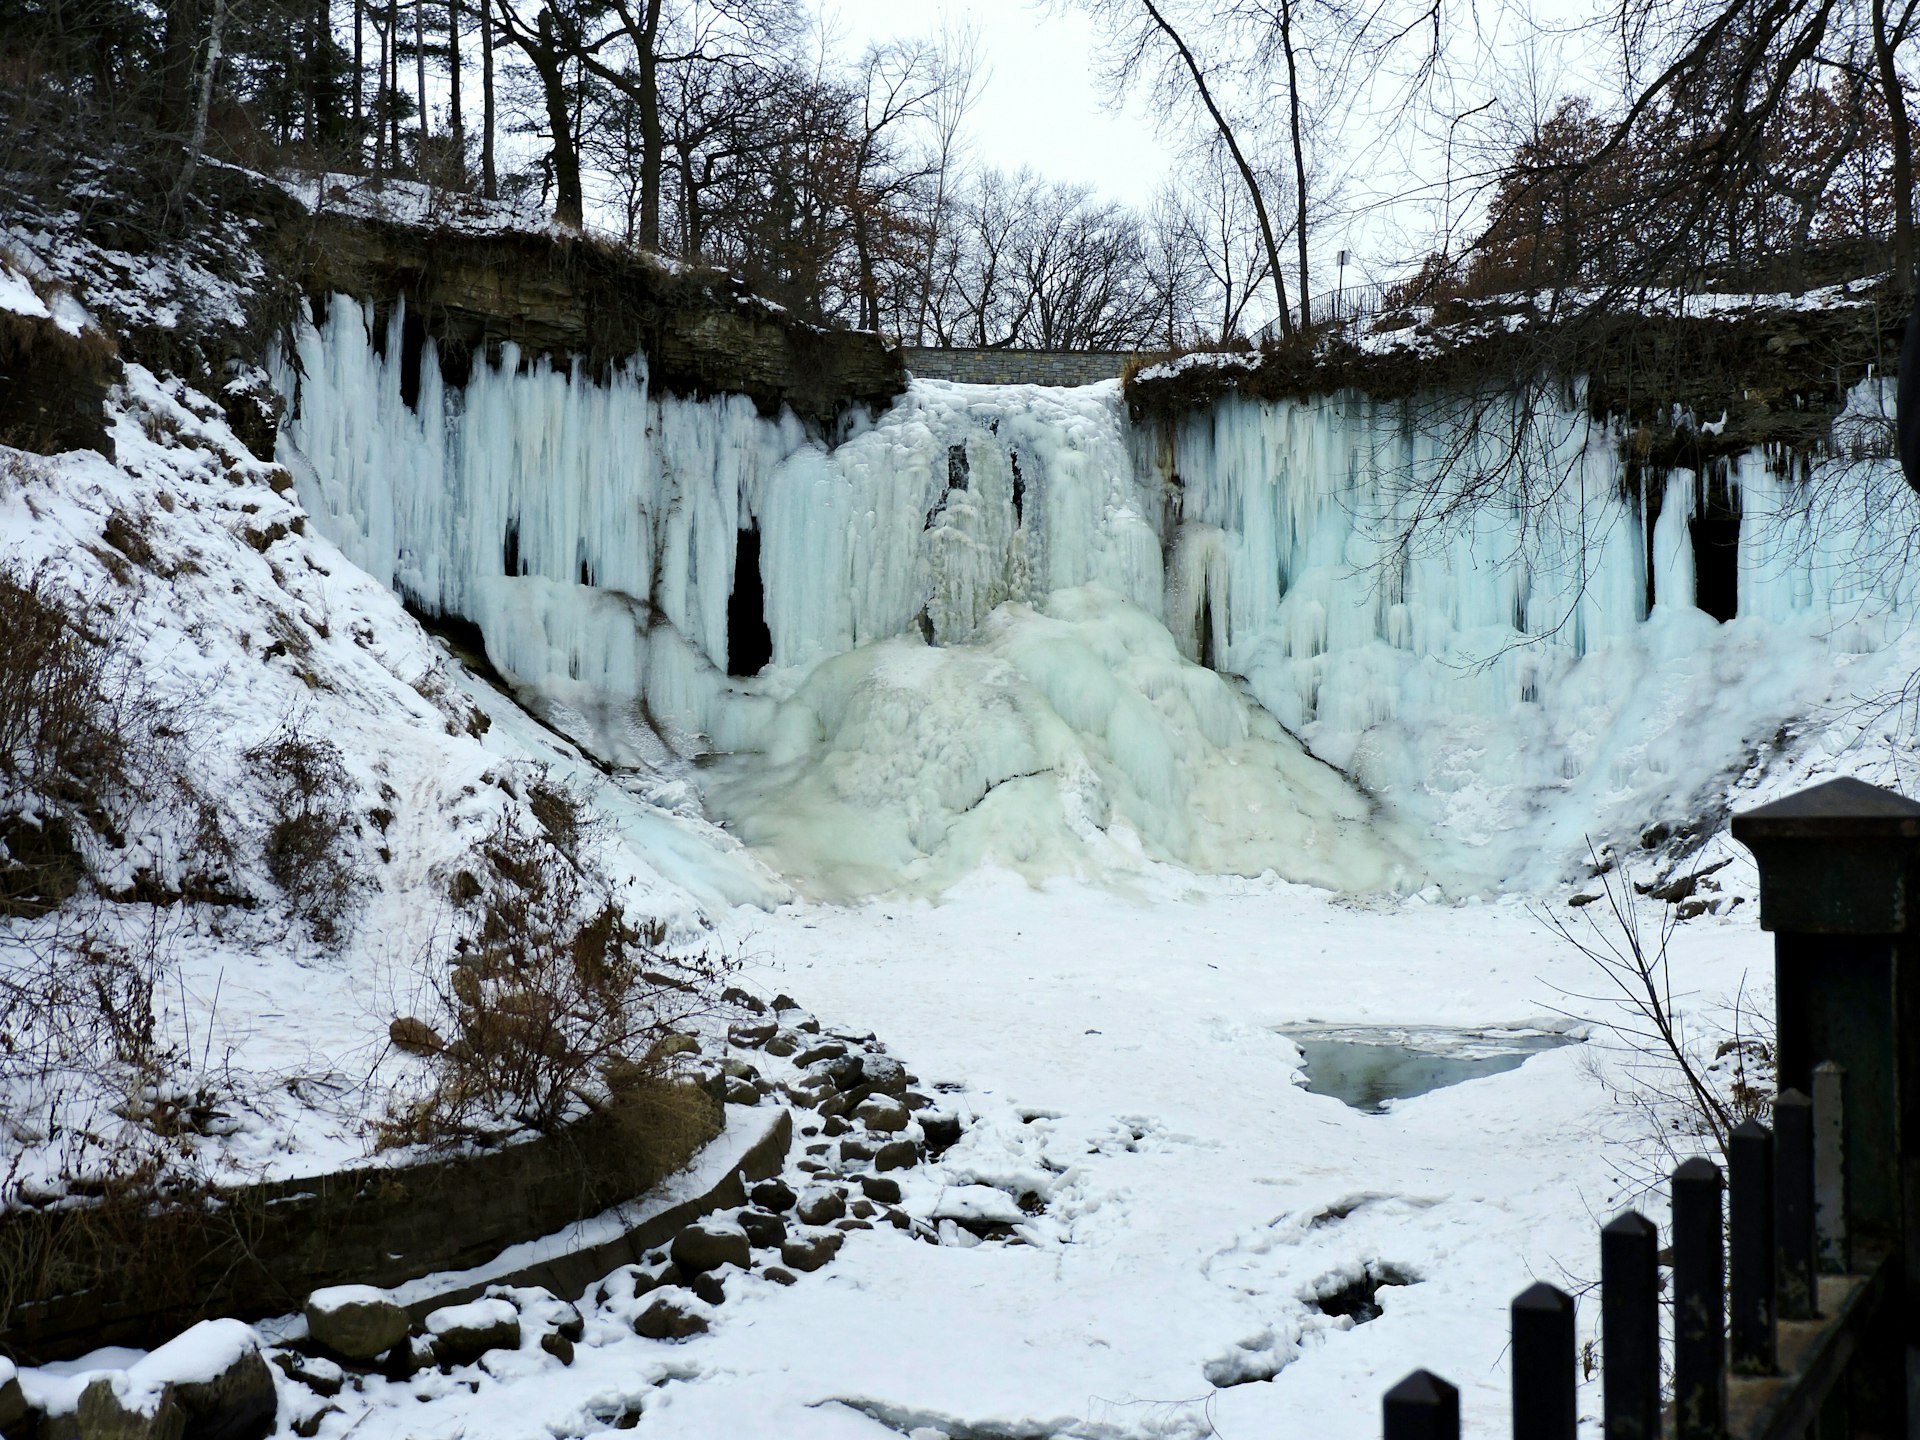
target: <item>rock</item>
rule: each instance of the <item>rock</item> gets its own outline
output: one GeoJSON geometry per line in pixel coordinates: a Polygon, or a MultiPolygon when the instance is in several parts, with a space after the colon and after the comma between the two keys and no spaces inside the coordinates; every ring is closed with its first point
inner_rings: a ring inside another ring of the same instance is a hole
{"type": "Polygon", "coordinates": [[[909,1111],[919,1111],[929,1108],[933,1103],[930,1097],[916,1091],[908,1090],[901,1098],[909,1111]]]}
{"type": "Polygon", "coordinates": [[[811,1189],[801,1196],[796,1207],[796,1215],[802,1223],[809,1225],[822,1225],[842,1217],[846,1212],[846,1200],[839,1190],[823,1188],[811,1189]]]}
{"type": "Polygon", "coordinates": [[[578,1308],[570,1302],[559,1301],[562,1310],[555,1323],[555,1333],[576,1344],[582,1340],[584,1335],[584,1320],[578,1308]]]}
{"type": "Polygon", "coordinates": [[[734,1024],[728,1028],[729,1043],[745,1048],[758,1048],[768,1045],[778,1034],[779,1028],[774,1022],[758,1022],[743,1024],[734,1024]]]}
{"type": "Polygon", "coordinates": [[[822,1128],[822,1133],[829,1137],[837,1137],[847,1134],[852,1128],[851,1122],[842,1115],[835,1115],[826,1118],[822,1128]]]}
{"type": "Polygon", "coordinates": [[[799,1040],[789,1032],[780,1031],[764,1042],[764,1048],[767,1053],[779,1057],[793,1056],[801,1046],[799,1040]]]}
{"type": "Polygon", "coordinates": [[[518,1312],[510,1302],[496,1297],[437,1309],[427,1314],[424,1325],[430,1337],[435,1362],[445,1365],[473,1364],[488,1350],[518,1348],[521,1342],[521,1326],[518,1312]]]}
{"type": "Polygon", "coordinates": [[[539,1343],[542,1350],[559,1360],[563,1366],[572,1366],[575,1354],[575,1341],[558,1331],[552,1331],[542,1336],[539,1343]]]}
{"type": "Polygon", "coordinates": [[[0,1436],[9,1436],[19,1433],[24,1434],[30,1410],[18,1381],[15,1367],[11,1361],[0,1358],[0,1436]]]}
{"type": "Polygon", "coordinates": [[[125,1371],[98,1376],[82,1389],[75,1412],[46,1416],[39,1429],[43,1440],[183,1440],[187,1417],[167,1386],[155,1397],[131,1383],[125,1371]],[[122,1387],[130,1393],[122,1399],[122,1387]]]}
{"type": "Polygon", "coordinates": [[[765,1014],[769,1007],[765,1001],[736,986],[729,986],[722,991],[721,1000],[726,1003],[734,1004],[754,1014],[765,1014]]]}
{"type": "Polygon", "coordinates": [[[810,1272],[820,1269],[836,1255],[843,1242],[843,1236],[836,1232],[816,1236],[791,1238],[781,1246],[782,1262],[793,1271],[810,1272]]]}
{"type": "Polygon", "coordinates": [[[846,1095],[838,1093],[829,1093],[822,1099],[817,1107],[822,1116],[832,1119],[843,1118],[852,1107],[852,1103],[846,1095]]]}
{"type": "Polygon", "coordinates": [[[278,1399],[272,1373],[261,1351],[259,1338],[250,1326],[232,1318],[200,1322],[137,1362],[127,1373],[129,1383],[148,1396],[158,1391],[169,1397],[182,1416],[186,1433],[200,1440],[260,1440],[275,1429],[278,1399]]]}
{"type": "Polygon", "coordinates": [[[321,1426],[328,1417],[341,1413],[338,1406],[325,1405],[309,1415],[294,1421],[292,1425],[293,1433],[302,1440],[310,1440],[319,1433],[321,1426]]]}
{"type": "Polygon", "coordinates": [[[672,1241],[672,1260],[683,1274],[696,1275],[729,1263],[746,1269],[751,1263],[751,1244],[747,1232],[738,1224],[716,1219],[705,1219],[683,1228],[672,1241]]]}
{"type": "Polygon", "coordinates": [[[750,1062],[737,1057],[726,1057],[721,1063],[721,1072],[729,1078],[753,1081],[760,1079],[760,1070],[750,1062]]]}
{"type": "Polygon", "coordinates": [[[849,1218],[835,1222],[835,1228],[844,1232],[849,1232],[857,1230],[870,1230],[875,1228],[869,1220],[849,1218]]]}
{"type": "Polygon", "coordinates": [[[946,1114],[922,1114],[919,1121],[929,1150],[936,1155],[958,1142],[961,1135],[961,1122],[957,1116],[946,1114]]]}
{"type": "Polygon", "coordinates": [[[314,1291],[307,1300],[305,1312],[311,1338],[335,1356],[351,1361],[367,1361],[405,1340],[410,1325],[406,1311],[370,1286],[346,1285],[314,1291]]]}
{"type": "Polygon", "coordinates": [[[776,1014],[786,1011],[798,1011],[800,1008],[797,1002],[783,992],[777,995],[772,1003],[772,1009],[776,1014]]]}
{"type": "MultiPolygon", "coordinates": [[[[848,1058],[847,1046],[837,1041],[828,1041],[814,1045],[796,1056],[795,1063],[803,1069],[831,1060],[848,1058]]],[[[859,1062],[855,1060],[855,1074],[859,1062]]]]}
{"type": "Polygon", "coordinates": [[[863,1194],[869,1199],[883,1204],[896,1205],[900,1203],[902,1194],[899,1182],[890,1178],[869,1175],[861,1177],[860,1184],[863,1194]]]}
{"type": "Polygon", "coordinates": [[[908,1085],[908,1075],[901,1063],[890,1056],[870,1054],[862,1058],[862,1081],[873,1090],[897,1098],[905,1095],[908,1085]]]}
{"type": "Polygon", "coordinates": [[[389,1025],[389,1040],[395,1047],[408,1053],[425,1056],[436,1055],[446,1048],[445,1041],[431,1025],[416,1017],[396,1017],[389,1025]]]}
{"type": "Polygon", "coordinates": [[[911,1168],[919,1162],[919,1148],[913,1141],[903,1139],[891,1141],[880,1147],[874,1158],[875,1171],[883,1172],[900,1169],[911,1168]]]}
{"type": "Polygon", "coordinates": [[[912,1228],[912,1219],[905,1212],[897,1208],[890,1206],[884,1210],[884,1219],[895,1228],[904,1231],[912,1228]]]}
{"type": "Polygon", "coordinates": [[[854,1201],[849,1207],[849,1213],[853,1218],[863,1220],[872,1218],[876,1211],[874,1203],[867,1199],[863,1198],[854,1201]]]}
{"type": "Polygon", "coordinates": [[[796,1197],[792,1189],[776,1178],[756,1183],[749,1194],[752,1204],[760,1209],[777,1213],[787,1211],[793,1207],[796,1197]]]}
{"type": "Polygon", "coordinates": [[[657,1060],[664,1060],[683,1054],[698,1054],[701,1048],[697,1039],[691,1035],[675,1032],[670,1032],[654,1043],[650,1050],[651,1057],[657,1060]]]}
{"type": "Polygon", "coordinates": [[[740,1212],[739,1223],[754,1248],[776,1248],[785,1240],[787,1232],[786,1222],[778,1215],[753,1210],[740,1212]]]}
{"type": "Polygon", "coordinates": [[[724,1097],[726,1103],[751,1106],[758,1104],[760,1099],[760,1091],[751,1081],[738,1078],[729,1078],[725,1080],[724,1097]]]}
{"type": "Polygon", "coordinates": [[[805,1174],[816,1176],[830,1168],[823,1162],[812,1159],[803,1159],[797,1163],[796,1168],[805,1174]]]}
{"type": "Polygon", "coordinates": [[[857,1166],[873,1159],[876,1153],[876,1147],[857,1137],[849,1136],[840,1142],[840,1156],[843,1164],[849,1166],[857,1166]]]}
{"type": "Polygon", "coordinates": [[[688,1287],[698,1298],[710,1305],[717,1306],[722,1305],[726,1298],[725,1290],[718,1276],[710,1271],[695,1276],[688,1287]]]}
{"type": "MultiPolygon", "coordinates": [[[[282,1351],[272,1356],[272,1363],[289,1379],[303,1386],[324,1398],[330,1398],[344,1389],[345,1373],[339,1365],[323,1357],[312,1357],[289,1351],[282,1351]]],[[[0,1434],[6,1433],[4,1423],[0,1423],[0,1434]]]]}
{"type": "Polygon", "coordinates": [[[909,1122],[909,1112],[901,1101],[888,1095],[872,1094],[860,1102],[853,1112],[854,1118],[876,1133],[892,1134],[903,1130],[909,1122]]]}
{"type": "Polygon", "coordinates": [[[680,1293],[665,1293],[656,1298],[634,1322],[635,1332],[645,1338],[663,1340],[679,1340],[709,1330],[707,1318],[693,1308],[680,1293]]]}
{"type": "Polygon", "coordinates": [[[760,1272],[765,1279],[784,1286],[789,1286],[796,1283],[797,1277],[787,1269],[779,1266],[770,1266],[760,1272]]]}
{"type": "Polygon", "coordinates": [[[810,1069],[810,1073],[825,1075],[836,1090],[845,1093],[861,1085],[859,1057],[851,1055],[845,1055],[820,1062],[810,1069]]]}

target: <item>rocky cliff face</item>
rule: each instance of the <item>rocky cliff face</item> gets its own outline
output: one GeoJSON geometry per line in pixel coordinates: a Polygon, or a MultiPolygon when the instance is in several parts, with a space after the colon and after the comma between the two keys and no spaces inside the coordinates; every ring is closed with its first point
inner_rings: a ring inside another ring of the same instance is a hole
{"type": "Polygon", "coordinates": [[[1584,377],[1584,405],[1594,417],[1614,421],[1630,439],[1632,458],[1657,466],[1688,465],[1771,445],[1807,452],[1827,446],[1849,390],[1869,375],[1894,373],[1908,301],[1883,280],[1833,287],[1803,296],[1702,296],[1634,302],[1609,311],[1558,317],[1526,302],[1467,302],[1384,317],[1358,331],[1304,336],[1264,352],[1198,356],[1146,368],[1128,380],[1127,394],[1133,418],[1175,420],[1232,393],[1259,400],[1306,399],[1352,389],[1376,401],[1511,389],[1584,377]]]}
{"type": "Polygon", "coordinates": [[[562,368],[578,357],[596,374],[641,352],[655,387],[680,395],[743,394],[770,416],[783,408],[824,427],[849,405],[882,406],[906,386],[899,352],[871,333],[822,330],[751,294],[733,277],[711,270],[676,267],[624,253],[591,239],[557,233],[465,233],[320,213],[285,225],[276,237],[284,268],[311,294],[344,293],[383,302],[405,298],[410,334],[434,338],[448,383],[462,383],[475,357],[511,340],[528,356],[547,356],[562,368]]]}

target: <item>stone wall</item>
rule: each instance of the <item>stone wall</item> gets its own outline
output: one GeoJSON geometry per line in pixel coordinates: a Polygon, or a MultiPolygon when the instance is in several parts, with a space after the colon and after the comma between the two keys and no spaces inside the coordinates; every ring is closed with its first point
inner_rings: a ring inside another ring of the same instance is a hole
{"type": "Polygon", "coordinates": [[[106,1344],[153,1346],[200,1319],[223,1315],[251,1318],[297,1310],[312,1289],[345,1281],[388,1287],[434,1272],[465,1269],[489,1260],[510,1245],[549,1234],[641,1194],[686,1162],[724,1126],[724,1109],[702,1091],[688,1089],[680,1102],[644,1121],[596,1116],[557,1134],[491,1150],[408,1166],[368,1168],[226,1190],[155,1207],[148,1196],[64,1209],[10,1213],[0,1225],[0,1352],[28,1364],[63,1358],[106,1344]]]}
{"type": "Polygon", "coordinates": [[[1086,385],[1119,378],[1132,353],[1101,351],[1048,351],[1024,349],[973,349],[905,347],[900,352],[908,373],[919,378],[986,384],[1031,384],[1067,387],[1086,385]]]}

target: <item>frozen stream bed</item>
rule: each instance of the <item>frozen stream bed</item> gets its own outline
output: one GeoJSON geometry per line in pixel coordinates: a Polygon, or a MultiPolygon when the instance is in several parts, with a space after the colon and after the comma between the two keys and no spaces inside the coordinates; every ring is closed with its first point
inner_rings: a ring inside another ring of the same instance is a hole
{"type": "MultiPolygon", "coordinates": [[[[538,1362],[437,1386],[430,1403],[380,1406],[354,1420],[356,1437],[595,1434],[623,1405],[639,1408],[639,1434],[705,1440],[718,1436],[847,1437],[1373,1437],[1383,1388],[1418,1365],[1459,1383],[1471,1432],[1504,1435],[1506,1301],[1536,1277],[1572,1286],[1597,1267],[1595,1226],[1623,1202],[1617,1173],[1640,1130],[1611,1098],[1605,1037],[1536,1054],[1522,1068],[1434,1091],[1370,1115],[1299,1087],[1298,1051],[1279,1031],[1291,1025],[1565,1025],[1566,991],[1592,991],[1590,969],[1522,905],[1352,907],[1300,886],[1155,873],[1130,897],[1072,883],[1040,891],[1004,874],[976,876],[942,902],[876,902],[857,908],[794,907],[744,923],[750,983],[795,994],[832,1025],[871,1030],[973,1122],[960,1143],[912,1184],[1036,1193],[1046,1208],[1016,1227],[1021,1243],[927,1246],[886,1229],[854,1235],[833,1264],[790,1287],[740,1281],[709,1334],[677,1344],[617,1336],[584,1347],[570,1371],[538,1362]],[[1378,1282],[1363,1326],[1335,1312],[1378,1282]]],[[[1750,921],[1682,926],[1674,945],[1685,988],[1717,1006],[1769,952],[1750,921]]]]}

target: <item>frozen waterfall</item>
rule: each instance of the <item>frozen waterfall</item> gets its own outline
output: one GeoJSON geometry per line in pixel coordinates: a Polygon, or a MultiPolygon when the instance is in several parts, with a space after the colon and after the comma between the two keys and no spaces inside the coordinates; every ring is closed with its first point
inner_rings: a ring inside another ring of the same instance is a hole
{"type": "MultiPolygon", "coordinates": [[[[1116,385],[1071,390],[916,383],[883,415],[852,414],[831,437],[733,399],[656,395],[639,357],[599,381],[502,348],[456,387],[444,384],[432,340],[406,353],[402,318],[338,296],[294,337],[279,380],[293,401],[282,452],[316,521],[354,560],[424,609],[477,623],[491,659],[542,714],[612,761],[660,766],[710,749],[726,756],[704,774],[708,805],[776,864],[827,895],[949,880],[976,861],[1098,870],[1147,858],[1360,889],[1437,879],[1447,890],[1553,878],[1588,836],[1636,833],[1651,821],[1689,816],[1786,721],[1827,699],[1837,667],[1884,651],[1906,630],[1916,596],[1897,555],[1920,515],[1884,460],[1805,467],[1753,453],[1703,474],[1629,475],[1622,442],[1570,393],[1519,415],[1517,399],[1378,404],[1352,394],[1276,404],[1230,398],[1172,424],[1129,427],[1116,385]],[[1525,441],[1531,503],[1499,490],[1516,435],[1525,441]],[[1376,799],[1301,754],[1295,736],[1376,799]]],[[[1845,420],[1871,442],[1882,386],[1857,389],[1845,420]]]]}

